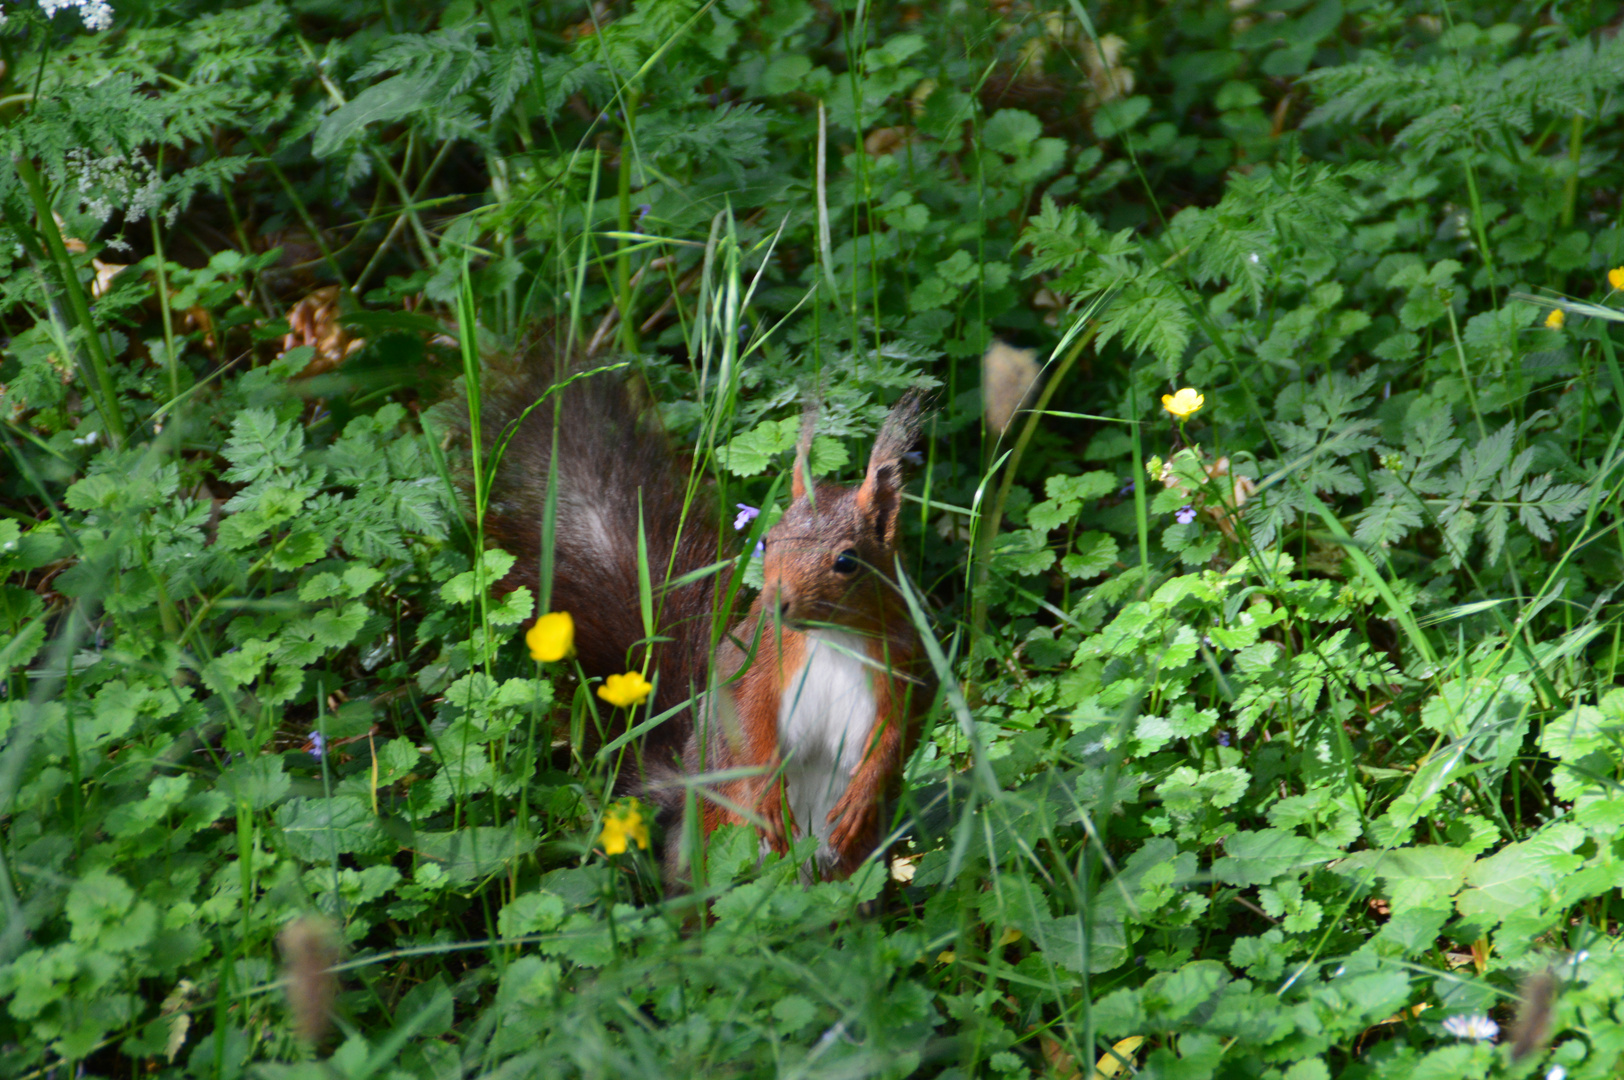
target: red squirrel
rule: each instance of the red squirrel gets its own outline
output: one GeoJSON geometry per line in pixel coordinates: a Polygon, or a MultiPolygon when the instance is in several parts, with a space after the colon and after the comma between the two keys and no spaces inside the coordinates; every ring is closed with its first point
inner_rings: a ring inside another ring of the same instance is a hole
{"type": "Polygon", "coordinates": [[[751,823],[762,833],[764,846],[783,853],[802,835],[817,836],[816,868],[822,876],[847,876],[881,847],[885,801],[897,792],[912,730],[933,696],[934,679],[893,578],[905,456],[918,435],[921,397],[911,391],[895,405],[877,438],[863,482],[855,488],[807,483],[812,414],[805,419],[792,476],[792,503],[764,538],[764,586],[744,619],[723,635],[711,663],[712,622],[727,574],[686,578],[725,559],[712,509],[694,497],[651,410],[637,408],[613,375],[578,379],[532,410],[556,377],[543,358],[521,374],[496,372],[484,391],[481,422],[487,446],[506,433],[511,440],[493,478],[487,534],[518,559],[502,587],[527,586],[536,594],[548,470],[556,463],[557,504],[551,610],[571,612],[581,670],[592,679],[641,668],[646,648],[654,649],[655,696],[633,723],[692,702],[643,737],[640,792],[666,810],[668,873],[674,884],[683,880],[673,812],[687,787],[696,787],[703,835],[726,823],[751,823]],[[640,515],[657,610],[655,639],[645,633],[639,599],[638,544],[640,515]],[[706,785],[705,773],[748,770],[748,775],[706,785]]]}
{"type": "Polygon", "coordinates": [[[920,397],[911,391],[894,407],[876,440],[864,480],[857,488],[807,481],[813,414],[806,415],[792,475],[792,503],[764,538],[764,585],[746,617],[717,647],[711,689],[702,702],[684,754],[684,767],[691,776],[742,769],[752,773],[715,784],[706,794],[700,812],[706,836],[721,824],[754,821],[771,849],[785,854],[795,838],[817,836],[816,867],[821,876],[847,877],[882,845],[885,800],[896,795],[910,738],[934,691],[933,677],[905,603],[893,579],[905,456],[918,434],[920,397]]]}

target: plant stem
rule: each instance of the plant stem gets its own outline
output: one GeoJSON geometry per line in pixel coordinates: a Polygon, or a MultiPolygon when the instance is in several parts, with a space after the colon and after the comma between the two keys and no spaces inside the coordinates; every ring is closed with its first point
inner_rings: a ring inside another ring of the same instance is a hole
{"type": "Polygon", "coordinates": [[[1565,182],[1561,223],[1564,228],[1572,226],[1575,212],[1584,121],[1583,115],[1576,111],[1572,117],[1569,147],[1569,160],[1570,170],[1565,182]]]}
{"type": "Polygon", "coordinates": [[[93,323],[88,302],[54,217],[49,198],[31,160],[26,157],[17,157],[14,162],[34,204],[39,221],[39,229],[56,264],[73,316],[85,333],[86,347],[95,384],[91,396],[104,422],[111,445],[120,449],[127,441],[127,432],[118,404],[117,392],[100,338],[93,323]]]}
{"type": "Polygon", "coordinates": [[[617,256],[617,289],[622,347],[628,352],[637,352],[637,333],[632,311],[631,257],[630,253],[633,242],[628,235],[631,231],[631,158],[634,152],[634,119],[639,97],[638,90],[628,85],[623,96],[624,106],[625,132],[620,152],[618,178],[619,241],[617,256]]]}
{"type": "Polygon", "coordinates": [[[1091,324],[1077,339],[1046,383],[1028,414],[1007,462],[990,510],[981,521],[977,530],[970,647],[967,655],[973,659],[976,645],[984,629],[987,615],[986,587],[993,545],[1000,528],[1003,509],[1024,452],[1049,401],[1097,331],[1097,324],[1091,324]]]}
{"type": "Polygon", "coordinates": [[[1490,276],[1489,281],[1491,298],[1497,306],[1498,301],[1494,300],[1498,278],[1492,250],[1486,230],[1486,221],[1475,175],[1475,169],[1468,160],[1465,169],[1474,226],[1481,254],[1490,276]]]}

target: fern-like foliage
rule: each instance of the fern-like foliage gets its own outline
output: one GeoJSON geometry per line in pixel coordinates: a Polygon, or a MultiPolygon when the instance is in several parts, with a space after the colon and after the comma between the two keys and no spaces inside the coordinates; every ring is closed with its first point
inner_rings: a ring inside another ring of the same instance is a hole
{"type": "Polygon", "coordinates": [[[1356,376],[1337,373],[1311,384],[1289,384],[1275,399],[1275,418],[1266,425],[1280,452],[1280,458],[1261,462],[1271,470],[1262,482],[1260,496],[1247,504],[1245,518],[1253,543],[1260,548],[1271,546],[1283,531],[1308,510],[1310,494],[1354,495],[1363,491],[1364,483],[1347,459],[1376,447],[1378,439],[1369,433],[1374,423],[1359,416],[1370,404],[1375,371],[1356,376]]]}
{"type": "Polygon", "coordinates": [[[1050,287],[1079,306],[1099,301],[1097,344],[1102,347],[1120,336],[1127,349],[1152,352],[1166,364],[1174,364],[1188,346],[1194,327],[1190,304],[1180,284],[1149,261],[1131,228],[1107,235],[1094,220],[1072,204],[1062,208],[1046,197],[1038,214],[1030,220],[1024,238],[1033,253],[1025,275],[1054,274],[1050,287]]]}
{"type": "Polygon", "coordinates": [[[1358,514],[1353,538],[1363,546],[1391,548],[1423,529],[1437,528],[1450,563],[1458,568],[1470,557],[1475,540],[1483,541],[1482,561],[1491,566],[1504,555],[1513,520],[1541,543],[1555,538],[1555,525],[1582,514],[1590,496],[1586,486],[1563,482],[1551,472],[1534,474],[1535,449],[1515,449],[1546,415],[1538,412],[1521,423],[1510,422],[1473,443],[1459,437],[1449,405],[1427,397],[1416,401],[1404,419],[1402,447],[1384,445],[1365,414],[1372,405],[1376,370],[1357,375],[1335,373],[1314,383],[1291,384],[1275,400],[1275,418],[1266,425],[1281,455],[1262,461],[1268,471],[1257,498],[1247,504],[1245,519],[1254,546],[1268,547],[1308,511],[1309,495],[1363,497],[1368,503],[1358,514]],[[1375,452],[1380,468],[1355,467],[1355,459],[1375,452]]]}
{"type": "Polygon", "coordinates": [[[1384,458],[1391,466],[1373,476],[1376,497],[1362,516],[1354,537],[1368,544],[1393,545],[1424,524],[1435,524],[1441,529],[1450,563],[1457,568],[1467,560],[1475,537],[1484,540],[1484,562],[1493,565],[1504,552],[1513,515],[1534,538],[1544,543],[1554,538],[1553,525],[1574,518],[1585,510],[1589,494],[1583,485],[1561,482],[1551,473],[1531,475],[1536,453],[1532,447],[1514,453],[1517,442],[1545,415],[1539,412],[1520,424],[1508,423],[1472,445],[1450,435],[1452,424],[1447,408],[1433,406],[1417,410],[1406,422],[1404,449],[1387,449],[1384,458]]]}
{"type": "Polygon", "coordinates": [[[642,68],[652,57],[679,37],[700,6],[695,0],[656,0],[650,3],[639,4],[623,17],[599,23],[596,33],[582,37],[574,50],[580,61],[594,61],[602,65],[615,84],[623,85],[641,73],[642,68]]]}
{"type": "Polygon", "coordinates": [[[359,84],[390,72],[389,77],[371,83],[325,118],[316,132],[312,150],[319,158],[349,153],[347,172],[356,180],[368,170],[366,165],[355,161],[357,147],[362,146],[368,126],[410,119],[421,125],[434,140],[468,139],[488,146],[491,134],[488,121],[505,113],[533,73],[533,65],[515,49],[495,50],[482,46],[475,28],[464,25],[425,34],[401,34],[388,39],[351,78],[359,84]],[[489,107],[478,107],[469,93],[494,70],[497,74],[489,107]]]}
{"type": "Polygon", "coordinates": [[[715,164],[737,183],[743,183],[746,168],[766,159],[769,152],[767,140],[767,120],[760,108],[751,105],[697,109],[680,112],[673,110],[656,113],[637,130],[638,141],[661,167],[687,171],[701,164],[715,164]]]}
{"type": "MultiPolygon", "coordinates": [[[[198,190],[221,191],[250,165],[248,155],[197,156],[187,148],[214,143],[218,130],[260,131],[286,117],[292,105],[288,95],[267,95],[243,73],[269,75],[288,66],[276,40],[289,22],[285,8],[269,2],[189,20],[174,27],[136,28],[124,35],[72,38],[55,50],[22,53],[16,82],[38,88],[22,114],[0,129],[0,157],[32,159],[53,189],[69,191],[76,202],[58,206],[63,213],[85,213],[99,224],[119,210],[132,222],[155,212],[170,218],[185,209],[198,190]],[[162,172],[154,164],[159,146],[165,148],[162,172]]],[[[0,199],[18,205],[27,198],[15,169],[0,169],[0,199]]]]}
{"type": "Polygon", "coordinates": [[[1231,177],[1221,202],[1209,208],[1190,207],[1176,215],[1160,245],[1165,254],[1148,252],[1131,229],[1108,235],[1074,204],[1062,208],[1047,198],[1024,234],[1033,254],[1026,275],[1054,274],[1050,287],[1080,304],[1106,300],[1098,315],[1100,346],[1120,336],[1127,349],[1152,352],[1170,369],[1180,359],[1195,330],[1196,298],[1172,266],[1183,262],[1194,285],[1221,283],[1235,287],[1258,304],[1279,260],[1313,255],[1329,263],[1358,215],[1358,188],[1382,176],[1384,168],[1367,163],[1331,167],[1292,156],[1273,167],[1231,177]]]}
{"type": "Polygon", "coordinates": [[[1221,201],[1211,208],[1188,208],[1172,219],[1167,243],[1173,251],[1188,252],[1193,276],[1197,283],[1225,282],[1239,287],[1255,303],[1259,303],[1278,259],[1334,252],[1345,239],[1359,211],[1357,192],[1360,185],[1379,179],[1386,169],[1371,162],[1342,166],[1313,163],[1294,156],[1273,166],[1231,176],[1221,201]]]}
{"type": "Polygon", "coordinates": [[[1392,55],[1368,53],[1352,64],[1316,70],[1304,77],[1322,101],[1304,122],[1308,126],[1374,122],[1382,126],[1402,124],[1394,140],[1416,148],[1424,160],[1460,147],[1491,143],[1505,148],[1534,130],[1539,116],[1597,116],[1599,99],[1624,84],[1624,41],[1615,36],[1596,44],[1590,40],[1494,63],[1491,37],[1484,47],[1471,48],[1483,35],[1463,27],[1454,37],[1459,49],[1419,63],[1404,63],[1392,55]]]}

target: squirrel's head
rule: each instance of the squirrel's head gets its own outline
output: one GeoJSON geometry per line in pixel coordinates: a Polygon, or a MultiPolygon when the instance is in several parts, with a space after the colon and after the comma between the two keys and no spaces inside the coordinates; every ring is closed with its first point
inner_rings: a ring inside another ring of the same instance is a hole
{"type": "Polygon", "coordinates": [[[863,482],[853,489],[830,483],[808,485],[808,461],[816,409],[805,411],[792,480],[792,503],[764,538],[764,595],[769,609],[791,623],[828,623],[865,628],[878,620],[892,571],[904,479],[904,458],[917,438],[922,397],[910,390],[892,410],[877,437],[863,482]]]}

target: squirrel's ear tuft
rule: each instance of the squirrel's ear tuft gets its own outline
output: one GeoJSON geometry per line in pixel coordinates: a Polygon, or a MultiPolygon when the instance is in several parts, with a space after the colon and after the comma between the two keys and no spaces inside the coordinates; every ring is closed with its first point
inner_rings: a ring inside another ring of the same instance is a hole
{"type": "Polygon", "coordinates": [[[888,545],[894,542],[904,474],[903,463],[919,434],[924,398],[919,390],[909,390],[894,406],[876,438],[865,479],[856,495],[857,506],[882,542],[888,545]]]}
{"type": "Polygon", "coordinates": [[[803,410],[800,435],[798,440],[792,474],[792,499],[799,500],[805,496],[810,486],[808,482],[809,458],[818,412],[818,405],[816,399],[809,399],[803,410]]]}
{"type": "Polygon", "coordinates": [[[900,468],[918,438],[925,401],[925,395],[915,388],[905,393],[892,408],[876,438],[869,464],[869,475],[873,477],[876,467],[889,463],[896,463],[900,479],[900,468]]]}

